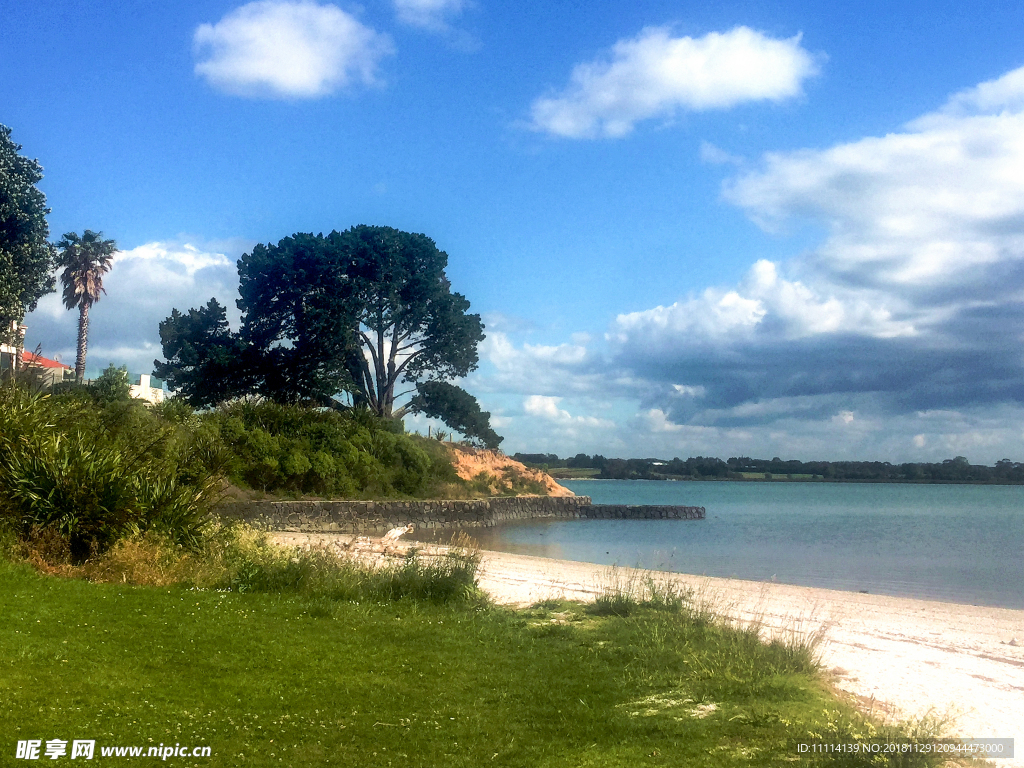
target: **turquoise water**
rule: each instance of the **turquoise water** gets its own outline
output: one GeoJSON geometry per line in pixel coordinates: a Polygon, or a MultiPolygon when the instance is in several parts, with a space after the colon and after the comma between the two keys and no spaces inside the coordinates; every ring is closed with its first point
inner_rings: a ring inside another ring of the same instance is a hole
{"type": "Polygon", "coordinates": [[[1024,603],[1024,486],[1002,486],[729,482],[569,481],[563,483],[577,494],[591,496],[594,503],[695,505],[707,508],[706,521],[532,521],[473,531],[483,548],[581,561],[755,580],[775,580],[783,583],[1021,609],[1024,603]]]}

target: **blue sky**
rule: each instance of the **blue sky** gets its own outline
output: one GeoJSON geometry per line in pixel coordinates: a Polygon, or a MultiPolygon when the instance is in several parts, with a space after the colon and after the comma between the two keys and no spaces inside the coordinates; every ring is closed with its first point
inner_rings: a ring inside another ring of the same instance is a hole
{"type": "MultiPolygon", "coordinates": [[[[967,456],[973,461],[1024,460],[1024,270],[1024,20],[1017,4],[760,2],[560,4],[477,0],[379,0],[375,2],[15,3],[0,0],[0,121],[44,168],[52,235],[100,229],[122,249],[91,318],[89,372],[113,362],[143,373],[160,354],[156,324],[175,308],[199,306],[212,296],[233,307],[236,259],[256,243],[365,223],[427,233],[450,255],[449,277],[488,324],[479,368],[464,384],[492,414],[508,450],[650,456],[737,455],[905,461],[967,456]]],[[[29,318],[29,346],[72,360],[76,319],[52,295],[29,318]]]]}

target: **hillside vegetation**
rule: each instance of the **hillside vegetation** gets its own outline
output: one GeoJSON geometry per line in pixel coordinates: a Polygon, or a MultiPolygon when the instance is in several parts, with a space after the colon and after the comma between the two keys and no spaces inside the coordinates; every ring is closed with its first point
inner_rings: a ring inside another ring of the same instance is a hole
{"type": "Polygon", "coordinates": [[[343,412],[267,402],[242,401],[200,413],[175,400],[154,407],[137,400],[107,396],[90,388],[57,395],[35,394],[20,386],[0,385],[0,524],[24,540],[44,535],[60,542],[78,562],[124,538],[154,530],[184,547],[198,547],[210,520],[209,511],[225,491],[237,495],[318,496],[340,498],[466,498],[515,488],[461,479],[453,466],[452,449],[438,441],[404,433],[401,423],[357,410],[343,412]]]}

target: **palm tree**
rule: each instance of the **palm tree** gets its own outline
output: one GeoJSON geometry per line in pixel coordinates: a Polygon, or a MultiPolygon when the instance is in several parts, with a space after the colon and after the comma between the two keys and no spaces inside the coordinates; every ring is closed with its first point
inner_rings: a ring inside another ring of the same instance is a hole
{"type": "Polygon", "coordinates": [[[84,379],[86,359],[89,309],[100,298],[100,294],[106,292],[102,284],[102,276],[111,270],[113,255],[117,249],[115,240],[102,240],[102,233],[85,230],[81,237],[73,232],[65,234],[57,244],[60,251],[57,261],[57,269],[64,268],[61,279],[63,289],[63,302],[68,309],[78,308],[80,312],[76,364],[76,378],[80,384],[84,379]]]}

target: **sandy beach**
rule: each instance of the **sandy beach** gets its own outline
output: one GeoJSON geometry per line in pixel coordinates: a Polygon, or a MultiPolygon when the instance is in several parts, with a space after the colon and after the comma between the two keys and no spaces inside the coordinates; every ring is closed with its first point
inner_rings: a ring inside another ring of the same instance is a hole
{"type": "MultiPolygon", "coordinates": [[[[1014,738],[1016,758],[996,761],[996,766],[1024,766],[1024,611],[966,605],[766,583],[661,572],[645,572],[641,575],[689,589],[700,599],[710,602],[720,613],[738,621],[759,620],[767,633],[812,633],[823,628],[825,633],[820,650],[823,667],[831,671],[839,688],[859,698],[862,706],[898,719],[928,715],[951,718],[956,723],[947,730],[951,736],[1014,738]]],[[[488,551],[482,553],[479,584],[498,603],[526,606],[549,597],[590,601],[617,580],[621,583],[638,574],[629,569],[612,570],[607,566],[488,551]]],[[[321,534],[277,534],[274,539],[284,545],[341,546],[353,537],[321,534]]]]}

